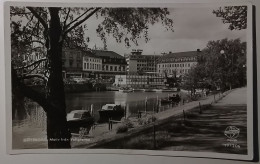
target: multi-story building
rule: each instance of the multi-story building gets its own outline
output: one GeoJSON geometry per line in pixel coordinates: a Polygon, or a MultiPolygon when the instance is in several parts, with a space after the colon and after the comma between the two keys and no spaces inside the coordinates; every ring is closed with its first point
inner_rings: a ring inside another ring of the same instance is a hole
{"type": "Polygon", "coordinates": [[[83,53],[83,67],[84,77],[98,77],[101,72],[102,72],[102,58],[96,55],[94,55],[94,53],[90,51],[85,51],[81,52],[83,53]]]}
{"type": "Polygon", "coordinates": [[[62,51],[62,59],[63,73],[63,77],[66,78],[72,77],[73,78],[81,78],[83,77],[82,56],[82,50],[77,49],[73,49],[65,48],[62,51]]]}
{"type": "Polygon", "coordinates": [[[196,51],[181,52],[165,54],[160,58],[158,63],[157,66],[158,73],[161,74],[174,75],[178,76],[183,75],[189,72],[191,68],[195,66],[197,63],[197,57],[201,52],[199,49],[196,51]]]}
{"type": "Polygon", "coordinates": [[[116,53],[117,52],[102,50],[93,50],[94,55],[102,59],[102,71],[100,74],[101,77],[104,78],[115,78],[115,75],[121,75],[126,74],[126,65],[127,65],[126,61],[124,57],[116,53]]]}
{"type": "Polygon", "coordinates": [[[41,47],[36,47],[38,48],[33,48],[32,52],[29,54],[24,54],[23,57],[23,64],[28,65],[29,65],[37,61],[42,61],[37,64],[27,68],[29,70],[33,70],[32,73],[42,73],[46,68],[46,60],[41,60],[46,58],[46,51],[41,47]]]}
{"type": "Polygon", "coordinates": [[[156,73],[144,73],[143,75],[133,74],[121,75],[117,75],[115,76],[115,80],[114,85],[118,86],[119,87],[124,87],[126,86],[134,88],[156,88],[160,87],[165,86],[165,77],[156,73]]]}
{"type": "Polygon", "coordinates": [[[132,54],[125,54],[125,56],[127,64],[127,71],[129,74],[138,73],[152,72],[156,72],[156,65],[160,56],[161,55],[142,55],[142,50],[134,50],[130,53],[132,54]]]}

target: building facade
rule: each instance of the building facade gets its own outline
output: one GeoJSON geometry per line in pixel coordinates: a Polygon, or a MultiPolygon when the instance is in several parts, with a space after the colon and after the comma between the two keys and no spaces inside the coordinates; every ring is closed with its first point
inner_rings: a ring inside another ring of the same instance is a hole
{"type": "Polygon", "coordinates": [[[83,56],[83,67],[84,77],[98,77],[99,75],[102,71],[102,58],[98,56],[94,55],[95,54],[90,51],[83,51],[82,54],[83,52],[82,58],[83,56]]]}
{"type": "Polygon", "coordinates": [[[83,77],[82,56],[83,58],[82,51],[82,50],[77,49],[73,49],[65,48],[62,51],[62,58],[63,76],[65,78],[81,78],[83,77]]]}
{"type": "Polygon", "coordinates": [[[196,51],[183,52],[164,54],[159,60],[157,66],[158,74],[165,74],[165,73],[170,76],[170,75],[174,75],[179,76],[183,75],[189,72],[191,68],[195,66],[197,63],[197,57],[201,52],[199,49],[196,51]]]}
{"type": "Polygon", "coordinates": [[[154,73],[145,73],[142,75],[134,74],[120,75],[116,75],[115,77],[115,81],[114,85],[118,87],[124,87],[139,88],[156,88],[160,87],[165,86],[165,80],[164,76],[154,73]]]}
{"type": "Polygon", "coordinates": [[[24,54],[23,57],[23,64],[28,65],[29,65],[37,61],[42,61],[38,63],[38,66],[37,64],[27,68],[29,70],[34,70],[30,73],[35,73],[35,74],[39,73],[43,73],[46,69],[46,60],[43,59],[46,59],[46,51],[41,47],[36,47],[38,48],[33,48],[33,51],[29,54],[24,54]],[[36,68],[34,67],[37,66],[36,68]]]}
{"type": "Polygon", "coordinates": [[[126,54],[125,56],[127,64],[127,71],[129,74],[138,73],[155,72],[157,71],[156,65],[157,65],[158,60],[160,56],[161,55],[142,55],[142,50],[134,50],[130,53],[132,54],[126,54]]]}
{"type": "Polygon", "coordinates": [[[125,58],[122,56],[116,53],[117,52],[102,50],[93,50],[94,55],[102,59],[102,70],[100,73],[100,77],[105,78],[115,78],[115,75],[122,75],[126,74],[126,68],[127,64],[125,58]]]}

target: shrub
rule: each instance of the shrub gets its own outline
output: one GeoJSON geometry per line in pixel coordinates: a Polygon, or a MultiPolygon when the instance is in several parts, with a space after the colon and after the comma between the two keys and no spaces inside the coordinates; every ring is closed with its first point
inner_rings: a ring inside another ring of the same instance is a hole
{"type": "Polygon", "coordinates": [[[156,117],[151,115],[146,115],[148,116],[143,117],[138,120],[139,125],[144,125],[149,124],[156,121],[158,119],[156,117]]]}
{"type": "Polygon", "coordinates": [[[123,118],[121,119],[121,123],[125,125],[129,128],[133,128],[134,126],[134,125],[131,121],[131,120],[123,118]]]}
{"type": "Polygon", "coordinates": [[[128,131],[128,129],[127,125],[123,124],[121,126],[120,124],[117,128],[117,131],[115,132],[120,133],[124,133],[128,131]]]}

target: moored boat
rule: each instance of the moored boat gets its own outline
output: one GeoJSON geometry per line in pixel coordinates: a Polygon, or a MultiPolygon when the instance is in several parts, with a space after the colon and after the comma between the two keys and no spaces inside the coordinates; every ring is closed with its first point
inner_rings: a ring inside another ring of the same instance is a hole
{"type": "Polygon", "coordinates": [[[128,92],[133,92],[133,89],[131,88],[126,88],[128,87],[124,88],[120,88],[119,91],[119,92],[130,93],[128,92]]]}
{"type": "Polygon", "coordinates": [[[100,117],[99,122],[105,122],[109,120],[110,119],[116,120],[120,120],[124,115],[124,109],[120,106],[122,105],[110,104],[105,104],[107,105],[103,105],[101,110],[99,110],[99,115],[100,117]]]}
{"type": "Polygon", "coordinates": [[[90,111],[86,110],[74,110],[67,114],[67,121],[69,129],[72,133],[78,133],[80,129],[81,128],[85,128],[89,131],[91,127],[94,123],[94,117],[91,116],[90,111]]]}
{"type": "Polygon", "coordinates": [[[163,91],[161,92],[178,92],[179,91],[178,88],[166,88],[161,90],[163,91]]]}
{"type": "Polygon", "coordinates": [[[146,90],[144,89],[133,89],[134,92],[144,92],[146,90]]]}

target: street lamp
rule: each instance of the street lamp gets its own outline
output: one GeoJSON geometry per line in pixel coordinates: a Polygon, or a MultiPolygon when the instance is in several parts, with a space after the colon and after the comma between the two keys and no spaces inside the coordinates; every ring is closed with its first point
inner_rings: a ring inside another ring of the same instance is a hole
{"type": "MultiPolygon", "coordinates": [[[[229,83],[230,83],[230,91],[232,88],[232,82],[234,74],[233,73],[233,54],[230,55],[232,55],[231,64],[231,79],[229,83]]],[[[220,52],[221,55],[225,54],[225,52],[226,51],[222,50],[220,52]]],[[[226,55],[224,55],[225,57],[226,60],[226,55]]]]}

